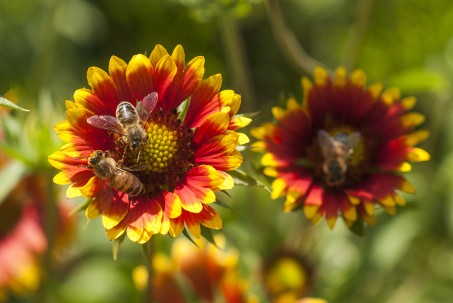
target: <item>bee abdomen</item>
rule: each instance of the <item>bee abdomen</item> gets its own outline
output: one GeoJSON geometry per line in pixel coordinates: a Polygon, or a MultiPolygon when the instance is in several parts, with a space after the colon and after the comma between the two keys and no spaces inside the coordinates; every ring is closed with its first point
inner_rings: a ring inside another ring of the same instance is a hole
{"type": "Polygon", "coordinates": [[[126,172],[122,172],[114,176],[109,182],[111,187],[121,192],[127,193],[130,196],[135,196],[143,194],[145,190],[143,183],[135,176],[131,174],[126,172]]]}
{"type": "Polygon", "coordinates": [[[127,192],[129,196],[137,196],[141,195],[145,193],[145,188],[141,181],[137,179],[136,182],[134,182],[127,192]]]}
{"type": "Polygon", "coordinates": [[[132,104],[126,101],[122,101],[117,107],[116,113],[116,117],[120,124],[124,126],[132,123],[136,123],[139,119],[138,115],[135,108],[134,108],[132,104]]]}

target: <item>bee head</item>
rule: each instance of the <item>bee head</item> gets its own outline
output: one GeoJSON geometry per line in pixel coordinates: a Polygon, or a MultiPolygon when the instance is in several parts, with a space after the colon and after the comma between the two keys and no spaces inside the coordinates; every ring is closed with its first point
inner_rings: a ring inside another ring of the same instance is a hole
{"type": "Polygon", "coordinates": [[[102,151],[98,150],[97,149],[88,159],[88,164],[92,166],[93,166],[97,165],[104,156],[104,153],[102,151]]]}

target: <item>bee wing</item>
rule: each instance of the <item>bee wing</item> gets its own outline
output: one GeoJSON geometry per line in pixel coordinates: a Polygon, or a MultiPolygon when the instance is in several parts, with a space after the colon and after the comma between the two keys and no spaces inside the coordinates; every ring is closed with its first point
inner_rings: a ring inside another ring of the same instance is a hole
{"type": "Polygon", "coordinates": [[[120,134],[125,134],[124,130],[123,129],[116,118],[112,116],[108,115],[97,115],[90,117],[87,119],[87,123],[98,128],[113,131],[120,134]]]}
{"type": "Polygon", "coordinates": [[[319,130],[317,136],[318,142],[321,148],[321,151],[324,157],[329,157],[331,153],[332,149],[334,145],[334,140],[327,132],[323,130],[319,130]]]}
{"type": "Polygon", "coordinates": [[[147,121],[147,120],[149,116],[153,111],[157,103],[158,99],[158,93],[156,92],[152,92],[143,98],[143,100],[138,102],[137,105],[136,109],[141,121],[147,121]]]}

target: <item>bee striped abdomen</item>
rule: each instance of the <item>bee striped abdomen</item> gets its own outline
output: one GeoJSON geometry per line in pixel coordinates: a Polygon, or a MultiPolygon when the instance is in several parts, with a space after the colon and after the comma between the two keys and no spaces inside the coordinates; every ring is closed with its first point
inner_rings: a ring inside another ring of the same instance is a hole
{"type": "Polygon", "coordinates": [[[135,123],[139,121],[139,118],[137,113],[136,110],[131,103],[124,101],[118,105],[116,112],[116,117],[120,124],[124,127],[127,125],[135,123]]]}
{"type": "Polygon", "coordinates": [[[116,175],[112,177],[109,181],[111,187],[121,192],[127,193],[130,196],[135,196],[143,194],[145,191],[144,185],[142,183],[136,176],[128,172],[124,171],[119,171],[116,175]]]}
{"type": "Polygon", "coordinates": [[[106,156],[105,152],[98,150],[91,154],[88,160],[89,165],[93,168],[94,173],[100,180],[105,180],[112,189],[128,194],[130,196],[136,196],[141,195],[145,193],[145,187],[138,177],[129,172],[122,169],[118,167],[116,161],[112,157],[106,156]]]}

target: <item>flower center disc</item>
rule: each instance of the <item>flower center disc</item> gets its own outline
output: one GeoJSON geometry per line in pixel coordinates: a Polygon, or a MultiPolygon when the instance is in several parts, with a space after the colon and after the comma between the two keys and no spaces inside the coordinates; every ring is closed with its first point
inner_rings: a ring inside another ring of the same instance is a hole
{"type": "Polygon", "coordinates": [[[193,134],[192,129],[186,129],[178,118],[176,112],[166,113],[160,110],[152,114],[145,126],[148,138],[146,144],[137,151],[126,149],[126,167],[143,182],[149,193],[159,189],[163,189],[167,190],[173,188],[181,175],[185,173],[193,167],[193,152],[191,145],[193,134]]]}
{"type": "Polygon", "coordinates": [[[177,131],[169,129],[166,125],[162,125],[151,123],[149,126],[147,131],[148,135],[148,143],[140,154],[142,154],[139,158],[139,164],[145,164],[148,168],[147,170],[151,172],[160,172],[164,171],[172,160],[177,150],[177,131]]]}

